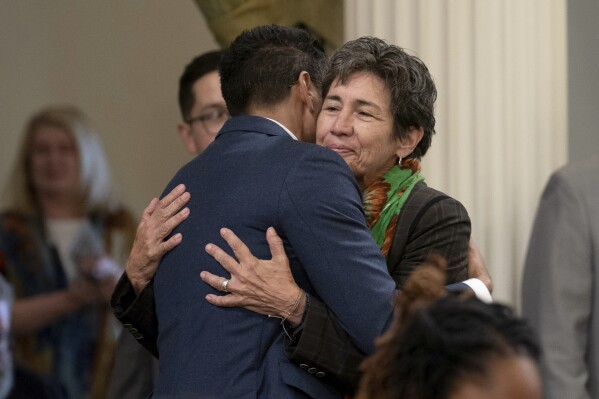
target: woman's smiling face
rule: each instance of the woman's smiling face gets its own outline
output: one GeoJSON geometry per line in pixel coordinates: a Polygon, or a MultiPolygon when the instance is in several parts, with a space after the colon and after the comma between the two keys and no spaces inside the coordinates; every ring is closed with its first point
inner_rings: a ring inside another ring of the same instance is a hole
{"type": "Polygon", "coordinates": [[[362,189],[367,187],[390,169],[397,161],[401,143],[393,133],[393,118],[390,107],[390,95],[383,80],[370,72],[354,72],[342,83],[337,79],[333,82],[323,102],[322,110],[318,118],[316,138],[317,143],[337,152],[345,161],[351,169],[362,189]]]}

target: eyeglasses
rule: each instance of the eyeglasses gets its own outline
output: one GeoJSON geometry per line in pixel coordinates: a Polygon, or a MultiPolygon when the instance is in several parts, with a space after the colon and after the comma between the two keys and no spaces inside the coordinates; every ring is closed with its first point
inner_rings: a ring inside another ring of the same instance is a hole
{"type": "Polygon", "coordinates": [[[186,123],[190,125],[196,122],[201,122],[205,129],[211,132],[218,132],[222,127],[225,122],[230,118],[230,114],[228,112],[225,108],[218,107],[214,107],[207,110],[198,116],[187,119],[186,123]]]}

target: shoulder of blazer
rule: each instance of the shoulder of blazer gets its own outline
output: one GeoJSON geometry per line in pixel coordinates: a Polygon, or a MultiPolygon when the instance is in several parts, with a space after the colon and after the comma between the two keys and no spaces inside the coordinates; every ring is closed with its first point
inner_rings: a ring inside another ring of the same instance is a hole
{"type": "Polygon", "coordinates": [[[387,258],[387,264],[390,275],[397,266],[410,236],[412,235],[421,218],[431,206],[438,202],[451,197],[437,190],[430,188],[423,182],[419,182],[414,186],[399,215],[393,241],[390,248],[387,258]]]}

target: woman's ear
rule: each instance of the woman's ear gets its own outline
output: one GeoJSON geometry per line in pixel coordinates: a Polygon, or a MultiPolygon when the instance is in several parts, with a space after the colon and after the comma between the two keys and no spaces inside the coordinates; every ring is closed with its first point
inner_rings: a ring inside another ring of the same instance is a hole
{"type": "Polygon", "coordinates": [[[421,140],[424,134],[424,131],[422,127],[418,128],[410,126],[407,134],[404,139],[399,141],[399,145],[397,149],[396,154],[398,157],[405,158],[411,154],[417,146],[421,140]]]}

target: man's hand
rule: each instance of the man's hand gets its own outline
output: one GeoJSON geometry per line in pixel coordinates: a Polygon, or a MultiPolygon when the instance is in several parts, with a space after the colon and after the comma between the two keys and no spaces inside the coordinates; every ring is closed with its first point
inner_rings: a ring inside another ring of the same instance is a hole
{"type": "Polygon", "coordinates": [[[471,238],[469,242],[468,253],[468,278],[477,278],[486,286],[490,293],[492,293],[493,287],[492,279],[485,266],[485,262],[481,253],[479,249],[474,242],[471,238]]]}
{"type": "MultiPolygon", "coordinates": [[[[207,244],[205,250],[232,275],[226,286],[226,290],[229,294],[223,296],[208,294],[205,299],[213,305],[225,307],[241,307],[261,314],[279,317],[285,319],[293,325],[299,324],[305,309],[305,300],[295,303],[302,298],[300,287],[296,285],[291,272],[288,259],[285,253],[282,241],[271,226],[267,231],[266,236],[272,256],[272,260],[263,260],[255,258],[247,246],[230,230],[225,228],[221,229],[221,235],[233,251],[238,260],[230,256],[215,244],[207,244]],[[297,309],[292,309],[297,303],[297,309]]],[[[223,283],[226,279],[203,270],[200,274],[203,281],[218,290],[223,291],[223,283]]]]}
{"type": "Polygon", "coordinates": [[[178,245],[182,240],[182,236],[179,232],[166,240],[164,239],[190,214],[188,207],[183,208],[190,198],[190,194],[185,191],[185,186],[180,184],[161,200],[154,198],[145,209],[137,231],[131,252],[126,264],[125,272],[133,287],[137,296],[154,276],[160,261],[164,255],[178,245]]]}

